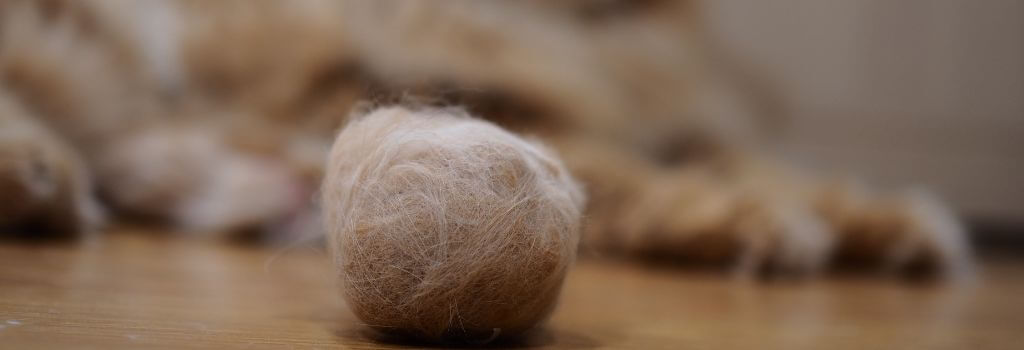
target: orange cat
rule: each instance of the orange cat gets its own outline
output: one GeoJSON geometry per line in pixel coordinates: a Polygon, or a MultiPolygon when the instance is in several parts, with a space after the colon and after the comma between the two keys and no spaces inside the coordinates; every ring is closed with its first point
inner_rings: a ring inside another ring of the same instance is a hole
{"type": "MultiPolygon", "coordinates": [[[[693,3],[684,1],[450,2],[358,1],[14,1],[0,4],[0,89],[26,107],[27,114],[57,137],[22,140],[43,148],[59,143],[71,144],[67,157],[84,159],[85,165],[68,171],[73,179],[90,177],[102,201],[114,215],[146,216],[190,231],[225,232],[257,227],[281,236],[307,230],[317,210],[310,203],[333,135],[359,101],[459,105],[515,131],[540,137],[557,149],[590,193],[583,249],[602,254],[730,264],[741,274],[771,271],[796,275],[812,274],[833,261],[858,261],[896,272],[922,267],[957,274],[967,271],[970,259],[964,232],[954,215],[928,193],[877,194],[848,182],[815,179],[761,154],[759,136],[769,120],[761,116],[760,96],[749,94],[744,84],[731,79],[701,40],[693,3]]],[[[0,173],[4,185],[26,193],[34,180],[0,173]]],[[[89,191],[73,190],[74,203],[88,203],[89,191]]],[[[87,221],[75,216],[52,220],[87,221]]]]}

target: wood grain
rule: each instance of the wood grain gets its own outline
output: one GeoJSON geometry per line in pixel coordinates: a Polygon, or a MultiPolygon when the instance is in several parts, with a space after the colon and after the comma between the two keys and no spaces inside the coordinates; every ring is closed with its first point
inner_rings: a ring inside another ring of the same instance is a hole
{"type": "MultiPolygon", "coordinates": [[[[116,231],[74,243],[34,243],[0,240],[0,349],[72,348],[77,349],[198,348],[228,349],[407,348],[417,345],[388,342],[369,333],[348,313],[334,289],[335,283],[327,256],[318,248],[278,249],[187,239],[161,233],[116,231]]],[[[1024,265],[1017,263],[986,264],[978,282],[958,286],[920,285],[875,279],[831,278],[807,282],[764,283],[735,281],[720,275],[589,261],[580,262],[570,274],[561,305],[547,327],[518,343],[499,346],[584,349],[602,348],[735,349],[1007,349],[1024,347],[1024,265]]]]}

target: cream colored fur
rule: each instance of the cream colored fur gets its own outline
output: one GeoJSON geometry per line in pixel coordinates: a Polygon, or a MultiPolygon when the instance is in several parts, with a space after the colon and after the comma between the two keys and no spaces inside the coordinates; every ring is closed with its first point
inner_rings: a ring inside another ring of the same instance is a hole
{"type": "Polygon", "coordinates": [[[844,181],[823,180],[798,171],[759,151],[766,119],[759,116],[758,100],[725,74],[702,38],[695,4],[688,1],[444,2],[380,1],[10,1],[0,6],[0,88],[24,105],[29,114],[82,156],[106,204],[118,214],[141,214],[194,230],[218,232],[247,227],[309,227],[287,224],[317,211],[311,199],[333,136],[359,101],[460,105],[515,132],[536,135],[555,147],[590,193],[583,248],[604,255],[727,263],[745,275],[768,270],[799,275],[813,274],[835,261],[857,261],[895,272],[922,265],[948,272],[963,272],[971,265],[963,227],[941,201],[920,191],[904,194],[878,193],[844,181]]]}

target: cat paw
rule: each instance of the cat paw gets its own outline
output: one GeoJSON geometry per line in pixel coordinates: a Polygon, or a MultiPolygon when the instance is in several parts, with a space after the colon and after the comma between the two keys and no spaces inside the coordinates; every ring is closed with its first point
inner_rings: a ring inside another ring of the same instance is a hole
{"type": "Polygon", "coordinates": [[[884,197],[870,197],[864,190],[848,189],[840,197],[833,193],[825,208],[825,214],[840,237],[837,261],[848,266],[875,266],[887,275],[912,276],[940,276],[954,279],[972,276],[973,267],[970,245],[967,239],[967,231],[953,211],[935,195],[925,190],[910,190],[896,195],[884,197]]]}

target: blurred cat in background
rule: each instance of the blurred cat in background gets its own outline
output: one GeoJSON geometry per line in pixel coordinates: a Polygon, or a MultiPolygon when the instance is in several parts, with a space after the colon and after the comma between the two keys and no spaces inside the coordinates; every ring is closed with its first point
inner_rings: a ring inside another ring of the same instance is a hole
{"type": "Polygon", "coordinates": [[[925,192],[877,193],[850,181],[822,180],[795,170],[761,151],[766,130],[779,125],[769,114],[772,99],[755,92],[702,41],[696,2],[651,0],[443,2],[383,1],[251,1],[149,0],[131,1],[11,0],[0,3],[0,190],[0,224],[8,230],[78,232],[96,229],[103,218],[143,217],[191,233],[227,233],[254,229],[284,241],[315,230],[317,213],[313,199],[333,137],[352,110],[393,103],[458,106],[516,132],[535,136],[557,149],[590,194],[583,249],[595,255],[661,259],[732,266],[736,273],[748,275],[770,272],[799,276],[811,275],[834,262],[854,262],[894,273],[927,270],[963,276],[971,262],[962,225],[943,204],[925,192]]]}

